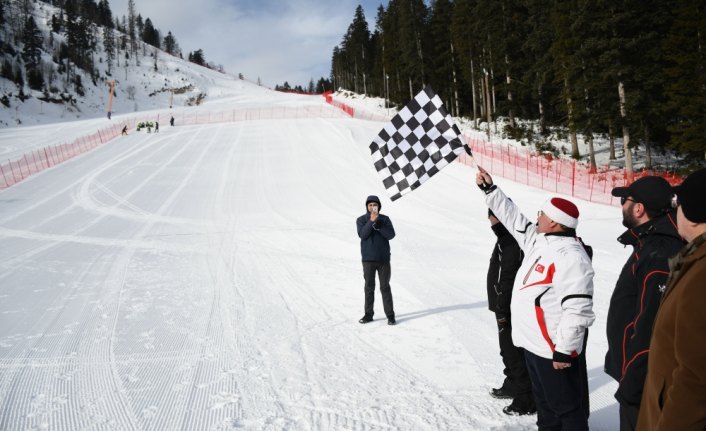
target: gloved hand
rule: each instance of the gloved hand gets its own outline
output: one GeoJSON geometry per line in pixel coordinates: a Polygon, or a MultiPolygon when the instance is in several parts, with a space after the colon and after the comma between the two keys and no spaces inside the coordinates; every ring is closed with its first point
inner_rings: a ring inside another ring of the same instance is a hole
{"type": "Polygon", "coordinates": [[[497,325],[500,330],[504,329],[507,325],[508,327],[510,323],[508,316],[496,313],[496,321],[497,325]]]}
{"type": "Polygon", "coordinates": [[[497,186],[493,184],[492,177],[481,167],[479,167],[479,171],[476,177],[476,183],[479,188],[486,194],[488,194],[495,190],[497,186]]]}

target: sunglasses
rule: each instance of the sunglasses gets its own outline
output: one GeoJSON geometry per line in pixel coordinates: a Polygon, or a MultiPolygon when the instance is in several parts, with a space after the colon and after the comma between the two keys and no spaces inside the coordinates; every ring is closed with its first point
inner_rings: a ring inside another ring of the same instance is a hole
{"type": "Polygon", "coordinates": [[[621,197],[620,200],[621,205],[624,205],[626,201],[636,202],[636,201],[628,197],[621,197]]]}

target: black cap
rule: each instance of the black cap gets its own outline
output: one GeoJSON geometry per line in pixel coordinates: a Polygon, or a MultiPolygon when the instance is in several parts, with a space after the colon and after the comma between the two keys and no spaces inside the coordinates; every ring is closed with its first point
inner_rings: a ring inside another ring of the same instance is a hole
{"type": "Polygon", "coordinates": [[[670,208],[673,192],[670,185],[664,178],[657,176],[647,176],[639,179],[627,187],[617,187],[612,190],[612,195],[616,197],[630,197],[636,202],[642,203],[646,208],[654,210],[661,210],[670,208]]]}
{"type": "Polygon", "coordinates": [[[676,194],[684,215],[688,220],[694,223],[706,223],[706,167],[692,173],[678,186],[673,187],[672,191],[676,194]]]}

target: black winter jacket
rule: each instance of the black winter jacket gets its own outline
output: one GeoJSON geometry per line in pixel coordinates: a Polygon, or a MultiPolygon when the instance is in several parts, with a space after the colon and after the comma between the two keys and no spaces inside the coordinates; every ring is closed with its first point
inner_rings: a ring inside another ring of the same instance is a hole
{"type": "Polygon", "coordinates": [[[523,260],[523,253],[516,240],[500,222],[492,226],[493,231],[497,237],[497,241],[493,250],[490,260],[487,276],[487,284],[488,304],[489,310],[497,313],[499,317],[510,317],[510,306],[513,286],[516,274],[523,260]]]}
{"type": "MultiPolygon", "coordinates": [[[[370,217],[370,213],[366,211],[365,215],[359,216],[356,222],[358,234],[361,240],[360,244],[361,248],[362,261],[367,262],[390,262],[390,248],[389,241],[395,237],[395,231],[392,223],[389,217],[379,214],[375,223],[371,222],[370,217]]],[[[366,202],[366,210],[368,202],[377,202],[380,208],[381,207],[379,199],[375,196],[370,196],[366,202]]]]}
{"type": "Polygon", "coordinates": [[[639,406],[646,373],[653,324],[666,284],[669,273],[668,259],[677,254],[684,244],[676,229],[676,219],[673,212],[669,212],[637,227],[629,229],[617,239],[621,244],[633,246],[634,251],[624,266],[620,274],[610,301],[606,325],[608,349],[605,359],[604,371],[620,383],[615,397],[623,405],[639,406]]]}

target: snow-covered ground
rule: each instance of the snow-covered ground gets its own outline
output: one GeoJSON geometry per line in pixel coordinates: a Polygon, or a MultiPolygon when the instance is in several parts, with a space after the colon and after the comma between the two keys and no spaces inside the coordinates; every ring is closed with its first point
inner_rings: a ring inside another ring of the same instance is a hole
{"type": "MultiPolygon", "coordinates": [[[[159,134],[131,133],[0,192],[0,430],[146,429],[363,430],[533,430],[536,417],[508,417],[500,411],[506,403],[487,396],[503,379],[493,313],[487,310],[485,276],[493,241],[482,196],[474,185],[474,169],[454,163],[413,193],[390,203],[369,156],[368,144],[383,125],[373,121],[309,118],[163,127],[159,134]],[[364,326],[356,322],[363,313],[363,282],[355,218],[364,213],[364,200],[368,194],[378,194],[398,233],[392,244],[392,288],[399,325],[388,327],[377,295],[375,321],[364,326]]],[[[602,372],[608,302],[616,277],[629,252],[614,240],[622,231],[618,208],[578,201],[581,212],[579,232],[594,249],[596,321],[589,336],[588,359],[592,430],[617,430],[618,410],[612,395],[617,385],[602,372]]],[[[265,103],[292,106],[324,102],[321,98],[262,92],[261,88],[240,83],[228,89],[233,95],[197,109],[220,111],[225,106],[244,109],[265,103]]],[[[496,182],[529,214],[535,214],[548,194],[496,177],[496,182]]],[[[64,130],[93,132],[93,120],[56,126],[53,137],[61,139],[64,130]]],[[[33,127],[5,131],[19,139],[33,127]]]]}

